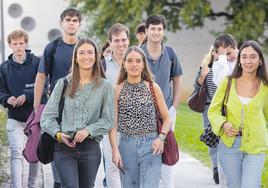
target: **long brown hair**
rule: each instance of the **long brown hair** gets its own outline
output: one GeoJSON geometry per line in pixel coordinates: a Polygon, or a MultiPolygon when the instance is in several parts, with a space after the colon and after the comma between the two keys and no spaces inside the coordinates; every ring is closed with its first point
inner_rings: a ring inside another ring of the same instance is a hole
{"type": "Polygon", "coordinates": [[[243,69],[242,71],[242,69],[240,60],[241,56],[241,52],[242,52],[244,48],[248,47],[252,47],[257,53],[259,56],[261,64],[258,66],[256,76],[266,85],[268,85],[268,78],[266,65],[262,51],[260,46],[257,42],[253,40],[248,40],[250,41],[245,41],[240,48],[238,54],[237,62],[234,69],[233,73],[229,76],[232,78],[238,78],[242,76],[243,69]]]}
{"type": "Polygon", "coordinates": [[[130,46],[125,53],[123,60],[123,65],[121,67],[120,72],[118,78],[117,84],[119,84],[123,82],[127,79],[127,72],[125,71],[124,64],[127,58],[128,54],[130,54],[132,52],[136,52],[140,54],[142,58],[144,64],[144,68],[141,77],[142,75],[141,79],[146,81],[151,82],[153,81],[151,72],[150,71],[148,67],[145,55],[141,48],[137,46],[130,46]]]}
{"type": "Polygon", "coordinates": [[[101,83],[102,78],[105,78],[105,76],[101,70],[99,63],[98,53],[97,48],[93,40],[90,39],[85,37],[86,38],[80,38],[75,46],[73,52],[72,63],[71,76],[71,80],[68,89],[69,96],[73,99],[79,87],[80,79],[79,64],[78,66],[77,59],[77,54],[79,47],[80,47],[84,44],[89,44],[93,46],[95,51],[95,62],[92,68],[91,74],[94,85],[97,86],[101,83]]]}

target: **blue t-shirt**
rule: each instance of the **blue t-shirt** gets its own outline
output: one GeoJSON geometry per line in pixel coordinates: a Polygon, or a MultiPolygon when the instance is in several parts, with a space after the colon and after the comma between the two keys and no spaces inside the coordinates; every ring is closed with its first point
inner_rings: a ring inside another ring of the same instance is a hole
{"type": "Polygon", "coordinates": [[[58,40],[56,47],[54,41],[50,42],[46,47],[42,56],[41,59],[38,70],[39,73],[45,73],[49,78],[50,87],[50,91],[52,92],[57,81],[59,79],[67,75],[70,71],[72,60],[73,51],[75,44],[69,45],[71,44],[67,44],[60,38],[61,39],[56,39],[54,40],[58,40]]]}
{"type": "Polygon", "coordinates": [[[145,44],[141,46],[141,47],[145,54],[147,61],[148,64],[151,71],[154,76],[155,81],[160,87],[164,96],[167,107],[169,108],[172,106],[173,100],[173,92],[170,82],[170,78],[173,78],[182,75],[182,70],[179,59],[175,53],[173,53],[174,57],[173,56],[174,60],[172,70],[171,69],[172,63],[167,50],[167,47],[163,45],[162,51],[160,57],[155,61],[149,54],[146,47],[146,44],[145,44]]]}

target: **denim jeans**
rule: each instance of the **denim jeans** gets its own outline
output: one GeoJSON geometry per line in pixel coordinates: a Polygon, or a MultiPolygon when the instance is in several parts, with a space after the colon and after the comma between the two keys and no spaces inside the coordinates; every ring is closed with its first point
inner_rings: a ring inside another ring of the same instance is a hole
{"type": "MultiPolygon", "coordinates": [[[[10,163],[11,173],[11,187],[14,188],[22,188],[23,186],[23,170],[24,166],[23,164],[25,159],[24,158],[22,154],[23,149],[24,149],[27,137],[25,135],[23,131],[25,127],[25,123],[13,119],[9,119],[8,118],[6,127],[9,145],[11,152],[11,159],[10,163]]],[[[29,165],[28,186],[30,188],[36,188],[38,187],[37,183],[37,179],[38,173],[40,170],[41,164],[39,163],[30,163],[29,165]]]]}
{"type": "Polygon", "coordinates": [[[53,158],[54,156],[54,162],[60,179],[61,187],[64,188],[93,188],[96,177],[97,172],[101,161],[101,154],[100,145],[94,140],[87,138],[81,143],[77,143],[75,148],[71,148],[64,144],[56,142],[54,153],[53,158]]]}
{"type": "Polygon", "coordinates": [[[234,142],[231,148],[227,147],[221,140],[219,146],[218,155],[219,161],[222,167],[227,180],[227,188],[257,188],[261,187],[261,181],[262,171],[264,164],[265,158],[265,154],[258,154],[254,155],[239,151],[239,148],[241,144],[241,137],[236,137],[234,142]]]}
{"type": "Polygon", "coordinates": [[[122,134],[120,135],[119,148],[120,153],[122,158],[125,174],[120,171],[121,184],[122,188],[158,188],[159,184],[161,169],[161,155],[153,155],[152,142],[157,138],[158,134],[156,133],[150,133],[140,136],[133,135],[129,136],[122,134]]]}

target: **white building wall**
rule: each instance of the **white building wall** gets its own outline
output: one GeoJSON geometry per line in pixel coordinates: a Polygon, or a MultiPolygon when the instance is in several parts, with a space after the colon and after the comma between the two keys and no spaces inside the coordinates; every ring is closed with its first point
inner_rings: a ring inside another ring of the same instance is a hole
{"type": "Polygon", "coordinates": [[[45,46],[49,41],[48,36],[49,31],[54,28],[60,30],[59,22],[60,18],[60,14],[69,4],[69,2],[64,0],[3,0],[4,23],[4,27],[3,32],[4,30],[5,51],[5,57],[7,57],[11,52],[8,46],[6,39],[10,32],[16,29],[22,29],[21,23],[24,17],[32,17],[35,21],[35,26],[33,30],[27,32],[29,35],[29,48],[33,50],[37,55],[41,55],[43,50],[45,46]],[[22,9],[22,13],[19,17],[15,18],[11,17],[8,11],[9,7],[15,3],[21,5],[22,9]]]}

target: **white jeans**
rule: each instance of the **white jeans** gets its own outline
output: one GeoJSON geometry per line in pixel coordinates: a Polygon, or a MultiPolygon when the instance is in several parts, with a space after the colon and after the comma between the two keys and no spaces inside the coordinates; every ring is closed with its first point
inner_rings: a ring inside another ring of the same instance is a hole
{"type": "MultiPolygon", "coordinates": [[[[162,164],[161,174],[162,188],[174,188],[174,168],[173,166],[169,166],[164,164],[162,164]]],[[[176,120],[176,108],[175,110],[174,106],[171,106],[170,110],[169,108],[169,114],[172,121],[172,128],[174,131],[176,120]]]]}
{"type": "Polygon", "coordinates": [[[121,187],[121,183],[120,179],[119,170],[114,164],[112,161],[112,152],[111,145],[109,140],[109,136],[108,135],[104,135],[102,142],[102,146],[105,164],[105,173],[107,184],[107,188],[119,188],[121,187]]]}
{"type": "MultiPolygon", "coordinates": [[[[25,126],[25,123],[12,119],[8,119],[7,122],[7,126],[6,126],[9,145],[11,152],[11,159],[10,163],[11,171],[11,187],[14,188],[22,188],[23,186],[23,164],[25,159],[24,158],[22,154],[23,148],[24,150],[26,140],[27,138],[24,133],[23,130],[25,126]]],[[[31,188],[36,188],[38,187],[37,180],[38,172],[40,171],[40,167],[41,167],[40,163],[30,163],[29,166],[28,187],[31,188]]]]}

